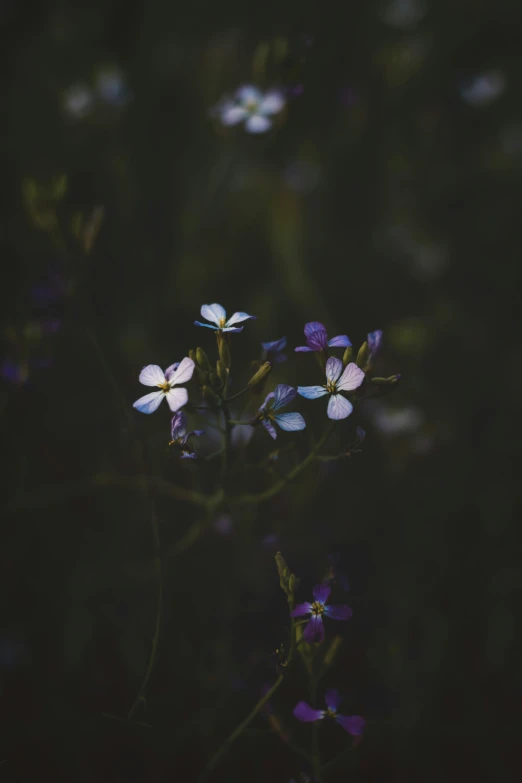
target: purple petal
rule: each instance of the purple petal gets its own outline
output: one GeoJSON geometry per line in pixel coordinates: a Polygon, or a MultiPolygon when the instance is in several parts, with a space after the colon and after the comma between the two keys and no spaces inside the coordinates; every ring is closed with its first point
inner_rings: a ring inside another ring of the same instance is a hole
{"type": "Polygon", "coordinates": [[[195,365],[194,361],[190,357],[185,357],[178,366],[169,379],[169,383],[176,385],[188,382],[192,377],[194,371],[195,365]]]}
{"type": "Polygon", "coordinates": [[[235,312],[226,323],[226,327],[230,327],[245,320],[252,319],[256,320],[256,316],[250,315],[244,312],[235,312]]]}
{"type": "Polygon", "coordinates": [[[327,335],[326,331],[318,331],[316,332],[312,332],[307,338],[307,342],[310,349],[315,351],[326,350],[328,344],[327,341],[327,335]]]}
{"type": "Polygon", "coordinates": [[[354,736],[359,736],[363,733],[366,723],[365,719],[360,716],[350,716],[336,715],[335,720],[349,733],[354,736]]]}
{"type": "Polygon", "coordinates": [[[310,352],[315,349],[313,349],[307,346],[299,346],[294,349],[296,353],[297,352],[310,352]]]}
{"type": "Polygon", "coordinates": [[[274,398],[273,409],[276,410],[285,406],[295,399],[297,395],[297,390],[292,386],[285,384],[278,384],[274,391],[274,398]]]}
{"type": "Polygon", "coordinates": [[[228,126],[232,126],[237,124],[244,120],[248,116],[248,112],[242,107],[229,102],[225,103],[217,110],[220,111],[220,119],[223,125],[228,126]]]}
{"type": "Polygon", "coordinates": [[[292,617],[298,617],[303,615],[308,614],[312,611],[312,604],[309,602],[305,602],[295,606],[294,610],[290,613],[292,617]]]}
{"type": "Polygon", "coordinates": [[[288,338],[284,337],[278,340],[270,342],[265,342],[261,343],[262,347],[265,351],[273,352],[277,353],[281,351],[286,347],[287,343],[287,339],[288,338]]]}
{"type": "Polygon", "coordinates": [[[349,339],[346,335],[340,335],[333,338],[328,341],[328,347],[346,347],[351,345],[351,341],[349,339]]]}
{"type": "Polygon", "coordinates": [[[200,312],[203,318],[215,324],[219,327],[222,320],[226,320],[226,311],[220,304],[215,303],[208,305],[202,305],[200,312]]]}
{"type": "Polygon", "coordinates": [[[148,394],[138,399],[132,406],[142,413],[150,414],[157,409],[165,395],[162,391],[156,391],[148,394]]]}
{"type": "Polygon", "coordinates": [[[312,615],[309,622],[306,626],[303,634],[305,642],[309,643],[309,644],[315,641],[322,642],[324,638],[324,627],[321,615],[312,615]]]}
{"type": "Polygon", "coordinates": [[[144,366],[140,373],[139,378],[140,383],[147,386],[160,386],[166,381],[165,375],[161,368],[157,365],[150,365],[144,366]]]}
{"type": "Polygon", "coordinates": [[[325,395],[329,393],[324,386],[308,386],[304,387],[298,386],[297,390],[300,395],[308,399],[316,399],[325,395]]]}
{"type": "Polygon", "coordinates": [[[253,85],[247,85],[242,86],[236,90],[235,94],[235,98],[243,104],[250,104],[254,102],[258,104],[262,101],[263,97],[263,93],[259,89],[253,85]]]}
{"type": "Polygon", "coordinates": [[[324,333],[326,338],[327,332],[326,327],[320,322],[308,322],[304,327],[304,333],[307,340],[312,334],[320,332],[324,333]]]}
{"type": "Polygon", "coordinates": [[[365,373],[353,362],[347,365],[337,383],[337,389],[340,391],[352,391],[359,387],[365,378],[365,373]]]}
{"type": "Polygon", "coordinates": [[[383,333],[382,330],[377,330],[368,334],[367,338],[367,342],[370,353],[372,357],[379,351],[381,346],[383,333]]]}
{"type": "Polygon", "coordinates": [[[330,419],[335,420],[341,420],[347,418],[351,413],[353,409],[353,404],[339,394],[332,394],[328,403],[327,414],[330,419]]]}
{"type": "Polygon", "coordinates": [[[197,325],[207,328],[213,329],[215,332],[216,328],[216,327],[209,324],[202,323],[198,321],[194,321],[194,324],[197,325]]]}
{"type": "Polygon", "coordinates": [[[275,421],[282,430],[287,431],[300,431],[306,428],[306,423],[303,417],[300,413],[284,413],[275,415],[275,421]]]}
{"type": "Polygon", "coordinates": [[[305,702],[301,701],[294,707],[293,713],[296,718],[302,722],[314,722],[324,718],[324,711],[320,710],[314,709],[305,702]]]}
{"type": "Polygon", "coordinates": [[[262,423],[265,428],[274,440],[275,439],[277,438],[277,434],[276,430],[270,421],[266,419],[262,419],[262,423]]]}
{"type": "Polygon", "coordinates": [[[171,439],[176,440],[181,437],[185,435],[187,423],[187,418],[185,413],[181,411],[176,412],[171,421],[171,439]]]}
{"type": "Polygon", "coordinates": [[[348,620],[352,615],[352,611],[350,607],[346,605],[329,605],[324,608],[324,614],[330,618],[336,620],[348,620]]]}
{"type": "Polygon", "coordinates": [[[187,435],[187,437],[194,436],[201,436],[205,434],[205,430],[192,430],[194,431],[190,431],[187,435]]]}
{"type": "Polygon", "coordinates": [[[331,588],[326,584],[322,583],[314,586],[313,591],[313,596],[314,600],[319,602],[325,604],[331,592],[331,588]]]}
{"type": "Polygon", "coordinates": [[[245,124],[245,129],[250,133],[261,133],[265,132],[271,128],[272,122],[266,117],[258,114],[256,115],[251,115],[248,119],[245,124]]]}
{"type": "Polygon", "coordinates": [[[325,701],[327,708],[335,712],[336,712],[342,700],[339,691],[336,689],[328,689],[325,693],[325,701]]]}
{"type": "Polygon", "coordinates": [[[273,400],[275,399],[275,394],[274,392],[270,392],[266,397],[262,405],[259,410],[264,410],[268,407],[272,408],[273,404],[273,400]]]}
{"type": "Polygon", "coordinates": [[[343,369],[343,365],[341,360],[335,357],[330,357],[326,363],[326,377],[328,382],[336,383],[341,375],[343,369]]]}
{"type": "Polygon", "coordinates": [[[197,457],[196,453],[191,453],[187,451],[182,451],[180,457],[180,459],[196,459],[197,457]]]}
{"type": "Polygon", "coordinates": [[[278,113],[284,108],[285,100],[283,93],[277,90],[266,91],[259,107],[259,111],[260,113],[269,115],[278,113]]]}
{"type": "Polygon", "coordinates": [[[186,404],[188,400],[188,393],[186,389],[182,387],[176,387],[176,388],[169,390],[166,395],[168,404],[172,412],[176,412],[178,410],[186,404]]]}

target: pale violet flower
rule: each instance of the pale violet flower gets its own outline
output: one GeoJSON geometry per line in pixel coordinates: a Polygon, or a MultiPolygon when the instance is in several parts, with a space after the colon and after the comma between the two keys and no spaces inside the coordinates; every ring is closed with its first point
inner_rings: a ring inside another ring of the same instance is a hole
{"type": "Polygon", "coordinates": [[[177,387],[181,384],[187,382],[192,378],[195,364],[191,358],[185,357],[181,362],[172,365],[163,372],[159,366],[155,365],[144,366],[140,374],[139,379],[142,384],[148,386],[157,386],[160,390],[147,394],[136,401],[133,405],[139,411],[148,414],[152,413],[158,408],[164,397],[166,397],[170,410],[176,412],[187,403],[188,399],[187,389],[177,387]]]}
{"type": "Polygon", "coordinates": [[[197,430],[187,431],[187,415],[182,411],[178,411],[174,415],[171,421],[171,440],[169,445],[177,445],[181,450],[180,459],[197,459],[196,453],[190,451],[186,448],[188,439],[192,436],[200,436],[204,434],[205,430],[197,430]]]}
{"type": "Polygon", "coordinates": [[[504,92],[506,85],[506,80],[503,72],[497,69],[480,74],[461,86],[460,91],[461,96],[465,102],[474,107],[480,107],[488,105],[492,103],[504,92]]]}
{"type": "Polygon", "coordinates": [[[262,416],[261,422],[272,438],[276,439],[277,433],[274,424],[276,424],[282,429],[286,431],[299,431],[305,429],[306,423],[301,414],[297,413],[278,413],[279,409],[285,406],[295,399],[297,395],[297,390],[289,385],[279,384],[274,391],[268,394],[259,410],[262,416]]]}
{"type": "Polygon", "coordinates": [[[246,85],[239,88],[234,95],[233,99],[224,100],[217,108],[221,123],[226,126],[232,126],[244,122],[245,130],[250,133],[264,133],[272,127],[272,116],[278,113],[284,108],[285,98],[282,92],[274,89],[263,92],[254,86],[246,85]]]}
{"type": "Polygon", "coordinates": [[[66,112],[75,119],[83,119],[93,110],[95,101],[93,93],[85,84],[75,84],[66,90],[63,97],[63,104],[66,112]]]}
{"type": "Polygon", "coordinates": [[[227,320],[225,309],[219,304],[215,303],[210,305],[203,305],[200,310],[202,317],[209,321],[214,325],[202,323],[198,321],[193,322],[197,325],[208,328],[221,332],[241,332],[244,327],[237,327],[234,325],[243,321],[256,318],[256,316],[252,316],[244,312],[236,312],[227,320]]]}
{"type": "Polygon", "coordinates": [[[300,395],[308,399],[315,399],[326,395],[330,395],[327,411],[328,418],[335,420],[343,419],[349,416],[353,409],[353,405],[340,392],[352,391],[359,387],[365,378],[365,373],[353,362],[348,364],[344,369],[341,360],[335,357],[330,357],[326,363],[326,384],[322,386],[311,386],[303,387],[299,386],[297,390],[300,395]]]}

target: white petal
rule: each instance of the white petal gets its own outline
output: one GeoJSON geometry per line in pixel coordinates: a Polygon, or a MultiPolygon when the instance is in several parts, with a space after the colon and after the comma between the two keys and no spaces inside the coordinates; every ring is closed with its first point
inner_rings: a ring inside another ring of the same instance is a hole
{"type": "Polygon", "coordinates": [[[168,391],[166,395],[168,404],[172,412],[176,412],[178,410],[186,404],[188,400],[188,391],[184,388],[175,388],[168,391]]]}
{"type": "Polygon", "coordinates": [[[259,110],[260,114],[275,114],[281,111],[285,104],[285,99],[282,93],[276,90],[273,90],[266,93],[260,105],[259,110]]]}
{"type": "Polygon", "coordinates": [[[190,380],[193,374],[195,365],[193,360],[186,356],[181,362],[176,370],[172,374],[169,379],[169,384],[178,385],[184,383],[190,380]]]}
{"type": "Polygon", "coordinates": [[[176,362],[171,365],[165,370],[165,378],[169,381],[170,381],[173,374],[177,369],[178,368],[180,363],[176,362]]]}
{"type": "Polygon", "coordinates": [[[335,357],[330,357],[326,363],[326,379],[330,382],[336,383],[338,379],[341,374],[343,367],[341,360],[335,357]]]}
{"type": "Polygon", "coordinates": [[[233,325],[249,319],[256,319],[256,317],[248,314],[244,312],[235,312],[230,318],[227,322],[226,325],[227,328],[233,326],[233,325]]]}
{"type": "Polygon", "coordinates": [[[150,386],[160,386],[166,381],[164,371],[159,366],[151,364],[143,368],[140,373],[139,380],[143,385],[150,386]]]}
{"type": "Polygon", "coordinates": [[[243,104],[249,104],[254,103],[258,104],[262,101],[263,97],[262,93],[259,89],[252,85],[245,85],[236,90],[235,97],[243,104]]]}
{"type": "Polygon", "coordinates": [[[330,419],[337,420],[343,419],[349,416],[353,409],[353,405],[347,400],[339,394],[332,394],[328,403],[327,414],[330,419]]]}
{"type": "Polygon", "coordinates": [[[249,117],[245,124],[245,129],[250,133],[262,133],[266,131],[271,127],[272,123],[267,117],[257,114],[249,117]]]}
{"type": "Polygon", "coordinates": [[[283,414],[279,414],[275,416],[275,420],[281,429],[288,431],[299,431],[305,429],[306,423],[302,415],[298,413],[285,413],[283,414]]]}
{"type": "Polygon", "coordinates": [[[156,392],[153,392],[146,395],[137,400],[133,405],[139,411],[146,414],[150,414],[156,410],[160,404],[164,396],[164,392],[160,391],[156,392]]]}
{"type": "Polygon", "coordinates": [[[232,126],[237,124],[244,120],[248,116],[248,112],[240,106],[230,104],[223,107],[221,111],[220,118],[223,125],[228,126],[232,126]]]}
{"type": "Polygon", "coordinates": [[[353,362],[347,365],[342,375],[337,383],[337,389],[344,391],[351,391],[359,387],[362,383],[365,377],[365,373],[353,362]]]}
{"type": "Polygon", "coordinates": [[[201,308],[201,315],[206,319],[219,326],[221,319],[226,319],[226,310],[220,305],[216,303],[209,305],[203,305],[201,308]]]}

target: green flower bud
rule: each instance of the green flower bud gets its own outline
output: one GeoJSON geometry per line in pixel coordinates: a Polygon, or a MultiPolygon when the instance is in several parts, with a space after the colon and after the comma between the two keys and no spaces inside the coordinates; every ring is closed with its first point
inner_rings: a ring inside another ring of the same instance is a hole
{"type": "Polygon", "coordinates": [[[209,377],[209,378],[211,386],[215,389],[220,390],[222,387],[222,383],[218,375],[212,370],[208,373],[209,377]]]}
{"type": "Polygon", "coordinates": [[[249,389],[252,389],[265,380],[271,371],[272,367],[272,363],[268,362],[264,362],[257,372],[252,376],[247,385],[249,389]]]}
{"type": "Polygon", "coordinates": [[[221,399],[213,390],[210,386],[204,385],[202,388],[202,394],[208,403],[214,406],[219,406],[221,403],[221,399]]]}
{"type": "Polygon", "coordinates": [[[370,354],[369,348],[367,342],[365,341],[360,348],[357,356],[356,363],[358,367],[363,368],[367,364],[370,354]]]}
{"type": "Polygon", "coordinates": [[[348,365],[352,360],[353,351],[352,346],[348,346],[344,352],[342,361],[344,366],[348,365]]]}
{"type": "Polygon", "coordinates": [[[193,351],[189,353],[190,358],[193,358],[199,367],[207,372],[211,371],[211,365],[206,353],[202,348],[198,347],[195,351],[195,356],[192,356],[191,353],[194,353],[193,351]]]}

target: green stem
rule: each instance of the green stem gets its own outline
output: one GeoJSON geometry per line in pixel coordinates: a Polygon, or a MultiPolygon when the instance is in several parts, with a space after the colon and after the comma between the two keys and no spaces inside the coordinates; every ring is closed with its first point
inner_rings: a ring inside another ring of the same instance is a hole
{"type": "Polygon", "coordinates": [[[249,387],[245,387],[245,388],[230,397],[224,399],[224,403],[228,403],[240,397],[246,393],[250,391],[249,387]]]}

